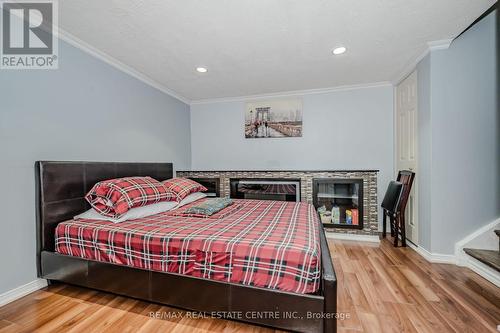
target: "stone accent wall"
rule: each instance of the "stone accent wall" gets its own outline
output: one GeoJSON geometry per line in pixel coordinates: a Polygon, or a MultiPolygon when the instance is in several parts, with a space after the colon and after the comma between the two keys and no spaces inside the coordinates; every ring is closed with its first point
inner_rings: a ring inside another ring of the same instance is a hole
{"type": "Polygon", "coordinates": [[[378,171],[374,170],[338,171],[333,170],[331,171],[177,171],[176,176],[181,177],[220,178],[220,195],[225,198],[230,196],[230,178],[251,179],[270,179],[274,178],[285,179],[300,179],[301,183],[301,201],[313,204],[313,178],[352,178],[363,179],[363,202],[364,206],[363,219],[363,229],[325,228],[327,232],[332,232],[371,235],[376,235],[378,232],[378,216],[377,211],[378,207],[377,198],[377,175],[378,171]]]}

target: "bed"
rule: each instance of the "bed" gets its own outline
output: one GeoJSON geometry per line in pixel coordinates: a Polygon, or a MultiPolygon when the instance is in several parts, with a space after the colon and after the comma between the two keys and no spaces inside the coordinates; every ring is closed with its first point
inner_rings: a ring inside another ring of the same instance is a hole
{"type": "Polygon", "coordinates": [[[36,162],[37,196],[38,276],[51,281],[59,281],[196,311],[215,312],[219,315],[239,313],[238,320],[299,332],[336,332],[336,279],[324,234],[313,207],[305,203],[251,200],[235,200],[232,206],[209,218],[182,216],[179,209],[117,224],[93,220],[72,220],[73,216],[89,208],[83,197],[96,182],[106,179],[130,176],[149,176],[161,180],[173,177],[172,163],[51,162],[36,162]],[[273,315],[257,315],[257,311],[273,315]]]}

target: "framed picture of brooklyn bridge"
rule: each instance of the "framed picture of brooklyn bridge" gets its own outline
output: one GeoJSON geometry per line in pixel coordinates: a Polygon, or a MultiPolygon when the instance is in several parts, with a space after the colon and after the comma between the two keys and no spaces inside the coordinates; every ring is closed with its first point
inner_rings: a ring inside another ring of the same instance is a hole
{"type": "Polygon", "coordinates": [[[245,138],[270,138],[293,137],[302,137],[302,100],[298,98],[291,98],[289,99],[281,99],[247,102],[245,105],[245,138]]]}

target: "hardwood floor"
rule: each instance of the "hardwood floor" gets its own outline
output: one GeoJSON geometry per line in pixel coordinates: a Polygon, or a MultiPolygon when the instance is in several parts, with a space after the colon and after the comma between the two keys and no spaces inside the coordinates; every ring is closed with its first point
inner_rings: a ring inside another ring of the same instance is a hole
{"type": "MultiPolygon", "coordinates": [[[[469,270],[451,265],[429,263],[410,248],[393,248],[388,239],[376,244],[329,240],[330,246],[339,283],[338,292],[338,311],[345,314],[345,320],[338,320],[338,332],[497,332],[496,328],[500,321],[500,289],[469,270]]],[[[188,318],[186,311],[62,284],[58,284],[38,291],[0,308],[0,332],[196,332],[275,332],[274,330],[231,321],[208,318],[188,318]],[[157,313],[164,318],[151,318],[150,313],[157,313]]]]}

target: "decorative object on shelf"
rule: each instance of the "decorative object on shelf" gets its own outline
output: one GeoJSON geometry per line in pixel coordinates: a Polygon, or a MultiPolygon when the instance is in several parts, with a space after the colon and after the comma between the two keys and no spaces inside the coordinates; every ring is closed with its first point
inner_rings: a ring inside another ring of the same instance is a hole
{"type": "Polygon", "coordinates": [[[327,211],[325,206],[323,206],[317,209],[317,210],[320,216],[320,218],[323,224],[328,223],[332,223],[332,213],[331,211],[327,211]]]}
{"type": "Polygon", "coordinates": [[[297,98],[291,99],[282,99],[263,101],[247,102],[245,106],[245,138],[268,138],[291,137],[302,137],[302,100],[297,98]]]}

